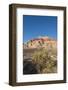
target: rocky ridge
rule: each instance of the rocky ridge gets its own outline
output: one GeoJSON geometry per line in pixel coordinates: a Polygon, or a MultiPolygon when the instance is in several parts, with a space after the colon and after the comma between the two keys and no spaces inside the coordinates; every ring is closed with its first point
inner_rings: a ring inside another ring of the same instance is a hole
{"type": "Polygon", "coordinates": [[[26,44],[22,44],[24,45],[24,49],[35,48],[39,48],[43,47],[43,48],[56,47],[57,45],[57,41],[56,40],[46,36],[45,37],[41,37],[35,38],[31,40],[29,40],[26,44]]]}

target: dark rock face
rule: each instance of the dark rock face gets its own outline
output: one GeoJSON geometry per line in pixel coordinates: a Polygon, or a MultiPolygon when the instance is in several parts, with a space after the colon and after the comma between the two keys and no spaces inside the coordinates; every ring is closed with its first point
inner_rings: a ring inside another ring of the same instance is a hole
{"type": "Polygon", "coordinates": [[[23,74],[37,74],[38,73],[36,69],[34,64],[30,61],[25,61],[27,60],[23,61],[23,74]]]}

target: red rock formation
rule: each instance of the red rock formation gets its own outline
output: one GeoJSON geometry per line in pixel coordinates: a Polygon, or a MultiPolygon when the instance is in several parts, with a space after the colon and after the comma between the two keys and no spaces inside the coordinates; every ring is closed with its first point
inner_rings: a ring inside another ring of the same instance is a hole
{"type": "Polygon", "coordinates": [[[25,48],[36,48],[45,47],[43,48],[56,47],[57,45],[57,41],[51,38],[47,37],[39,37],[41,38],[36,38],[31,40],[27,42],[26,46],[28,46],[25,48]]]}

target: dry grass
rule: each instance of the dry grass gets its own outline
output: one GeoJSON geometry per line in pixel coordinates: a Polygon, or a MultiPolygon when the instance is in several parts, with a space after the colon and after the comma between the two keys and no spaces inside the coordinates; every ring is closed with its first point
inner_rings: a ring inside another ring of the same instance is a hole
{"type": "Polygon", "coordinates": [[[46,49],[44,48],[39,49],[41,50],[35,51],[32,55],[32,61],[35,65],[36,63],[36,68],[38,71],[38,73],[56,73],[57,71],[57,52],[55,48],[50,48],[46,49]]]}

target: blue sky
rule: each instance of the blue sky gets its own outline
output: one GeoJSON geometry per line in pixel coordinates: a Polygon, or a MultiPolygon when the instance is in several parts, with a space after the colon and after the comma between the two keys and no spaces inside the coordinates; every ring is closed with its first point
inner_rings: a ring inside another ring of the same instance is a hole
{"type": "Polygon", "coordinates": [[[27,41],[32,39],[35,38],[39,37],[40,36],[48,36],[52,38],[57,39],[57,17],[55,16],[34,16],[28,15],[24,15],[23,18],[23,24],[24,22],[23,26],[24,25],[23,29],[24,33],[23,35],[24,39],[24,42],[28,42],[27,41]]]}

